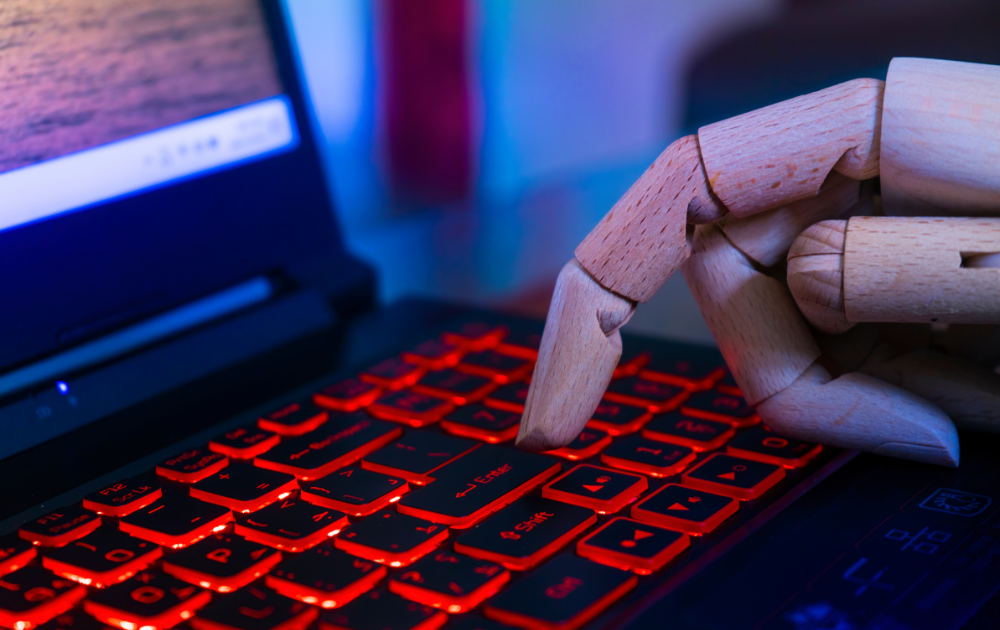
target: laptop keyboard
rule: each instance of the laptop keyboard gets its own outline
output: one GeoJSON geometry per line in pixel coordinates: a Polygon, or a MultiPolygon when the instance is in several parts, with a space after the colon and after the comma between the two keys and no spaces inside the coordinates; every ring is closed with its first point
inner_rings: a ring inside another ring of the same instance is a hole
{"type": "Polygon", "coordinates": [[[530,630],[579,628],[624,598],[713,548],[717,535],[748,509],[757,514],[791,488],[785,477],[807,475],[821,458],[822,446],[780,436],[763,426],[720,360],[705,359],[705,354],[630,348],[586,430],[572,444],[545,454],[528,453],[513,448],[540,339],[539,328],[467,320],[351,377],[318,389],[311,398],[292,402],[165,459],[148,472],[118,482],[30,522],[0,540],[0,626],[9,628],[157,630],[183,625],[194,630],[433,630],[441,626],[488,629],[510,625],[530,630]]]}

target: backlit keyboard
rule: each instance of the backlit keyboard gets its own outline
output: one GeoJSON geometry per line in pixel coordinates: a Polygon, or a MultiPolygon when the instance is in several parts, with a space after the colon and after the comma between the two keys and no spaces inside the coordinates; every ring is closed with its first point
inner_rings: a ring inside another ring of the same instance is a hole
{"type": "Polygon", "coordinates": [[[0,540],[0,626],[17,630],[101,630],[163,630],[177,626],[199,630],[433,630],[440,627],[573,630],[698,567],[750,525],[830,456],[821,446],[783,437],[762,426],[714,350],[650,341],[644,349],[633,340],[590,424],[572,444],[542,455],[513,448],[540,339],[540,323],[463,320],[446,327],[436,336],[294,400],[287,400],[161,460],[22,525],[0,540]]]}

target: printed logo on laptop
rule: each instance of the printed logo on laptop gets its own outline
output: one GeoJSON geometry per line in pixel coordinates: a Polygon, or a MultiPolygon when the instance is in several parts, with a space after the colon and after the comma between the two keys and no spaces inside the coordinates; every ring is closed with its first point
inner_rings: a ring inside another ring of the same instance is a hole
{"type": "Polygon", "coordinates": [[[969,517],[981,514],[991,504],[992,499],[987,496],[946,488],[938,488],[918,506],[921,508],[948,513],[955,515],[969,517]]]}

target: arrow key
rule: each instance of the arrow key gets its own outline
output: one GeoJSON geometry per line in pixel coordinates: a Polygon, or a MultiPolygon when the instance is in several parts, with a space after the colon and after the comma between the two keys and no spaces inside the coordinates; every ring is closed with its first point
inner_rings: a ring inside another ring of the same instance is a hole
{"type": "Polygon", "coordinates": [[[701,535],[710,532],[739,510],[739,501],[733,498],[685,487],[677,484],[667,484],[632,507],[631,517],[644,522],[693,535],[701,535]]]}
{"type": "Polygon", "coordinates": [[[783,466],[734,457],[726,454],[716,453],[682,475],[682,483],[687,486],[720,494],[742,500],[756,499],[785,477],[785,470],[783,466]]]}
{"type": "Polygon", "coordinates": [[[658,570],[684,550],[690,546],[689,535],[626,518],[614,518],[599,529],[577,543],[577,554],[599,563],[645,575],[658,570]]]}
{"type": "Polygon", "coordinates": [[[590,465],[579,465],[543,487],[542,493],[544,497],[590,508],[601,514],[608,514],[616,512],[633,500],[648,488],[648,482],[644,476],[621,472],[590,465]]]}

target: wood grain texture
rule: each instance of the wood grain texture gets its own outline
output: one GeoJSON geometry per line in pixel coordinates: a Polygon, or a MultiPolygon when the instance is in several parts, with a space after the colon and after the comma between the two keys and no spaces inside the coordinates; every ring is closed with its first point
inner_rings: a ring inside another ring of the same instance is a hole
{"type": "Polygon", "coordinates": [[[712,190],[733,214],[742,217],[773,209],[816,195],[830,172],[834,170],[854,179],[867,179],[879,174],[879,145],[883,82],[872,79],[857,79],[700,128],[698,135],[705,167],[712,190]]]}
{"type": "Polygon", "coordinates": [[[802,313],[811,324],[823,332],[834,335],[844,333],[854,325],[846,317],[843,298],[843,251],[847,225],[847,220],[829,220],[815,224],[804,231],[794,242],[787,256],[788,264],[786,278],[790,292],[802,313]]]}
{"type": "Polygon", "coordinates": [[[717,225],[699,226],[696,232],[691,256],[683,267],[684,276],[727,363],[748,402],[754,404],[786,388],[820,356],[820,351],[784,284],[757,271],[750,263],[726,238],[717,225]]]}
{"type": "Polygon", "coordinates": [[[17,0],[0,1],[0,147],[0,173],[270,97],[282,92],[262,14],[256,0],[17,0]]]}
{"type": "Polygon", "coordinates": [[[635,303],[614,294],[601,286],[574,259],[567,264],[560,273],[550,307],[516,442],[518,447],[536,451],[545,451],[565,446],[579,435],[597,407],[611,379],[621,354],[622,346],[619,328],[626,323],[634,311],[635,303]]]}
{"type": "Polygon", "coordinates": [[[704,175],[696,136],[686,136],[672,143],[615,205],[576,249],[575,254],[581,265],[605,287],[630,299],[642,302],[648,301],[679,267],[689,253],[685,234],[689,211],[697,221],[708,221],[724,214],[725,210],[711,194],[704,175]]]}
{"type": "Polygon", "coordinates": [[[881,188],[885,213],[895,215],[931,215],[998,216],[1000,209],[1000,66],[915,58],[896,58],[890,63],[886,84],[882,129],[881,188]]]}

